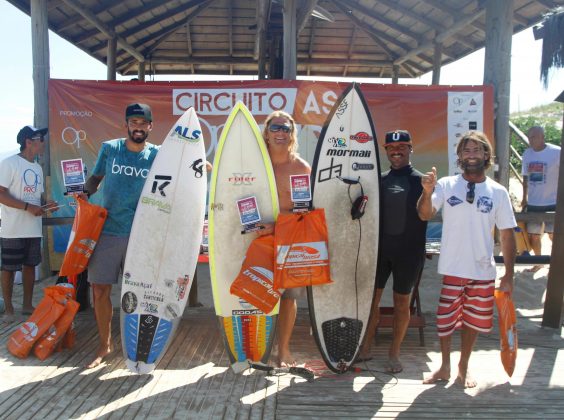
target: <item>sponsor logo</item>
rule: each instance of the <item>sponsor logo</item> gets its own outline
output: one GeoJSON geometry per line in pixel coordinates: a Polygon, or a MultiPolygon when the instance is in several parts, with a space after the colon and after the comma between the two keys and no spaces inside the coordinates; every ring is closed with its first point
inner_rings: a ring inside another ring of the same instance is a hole
{"type": "Polygon", "coordinates": [[[352,168],[354,171],[363,170],[372,170],[375,168],[374,164],[369,164],[355,162],[352,164],[352,168]]]}
{"type": "Polygon", "coordinates": [[[191,142],[196,142],[200,140],[201,131],[199,130],[194,130],[190,131],[190,127],[184,127],[180,125],[176,127],[174,131],[179,138],[191,142]]]}
{"type": "Polygon", "coordinates": [[[331,137],[326,140],[331,144],[332,144],[332,147],[339,148],[345,148],[347,147],[347,143],[346,138],[342,137],[331,137]]]}
{"type": "Polygon", "coordinates": [[[331,158],[330,166],[319,171],[318,180],[318,182],[324,182],[336,177],[341,176],[342,172],[342,164],[334,165],[334,158],[331,158]]]}
{"type": "Polygon", "coordinates": [[[32,199],[33,194],[37,193],[38,187],[41,183],[41,176],[36,172],[32,169],[26,169],[24,172],[22,177],[24,185],[23,190],[24,198],[32,199]]]}
{"type": "Polygon", "coordinates": [[[92,117],[93,115],[94,114],[90,111],[86,110],[60,110],[59,112],[59,116],[66,117],[80,117],[78,118],[92,117]]]}
{"type": "Polygon", "coordinates": [[[248,277],[254,282],[258,283],[266,289],[267,293],[279,299],[280,295],[277,290],[273,289],[273,284],[269,281],[264,279],[258,275],[253,272],[255,272],[264,275],[266,274],[270,281],[272,278],[272,272],[268,271],[267,273],[264,273],[264,269],[261,267],[252,267],[249,269],[245,269],[242,274],[248,277]]]}
{"type": "Polygon", "coordinates": [[[80,143],[86,140],[86,132],[83,130],[78,130],[72,127],[67,127],[62,130],[61,136],[63,143],[70,145],[76,144],[76,148],[80,148],[80,143]]]}
{"type": "Polygon", "coordinates": [[[264,313],[261,310],[257,309],[246,309],[242,310],[232,310],[232,315],[259,315],[264,313]]]}
{"type": "Polygon", "coordinates": [[[327,152],[327,156],[340,156],[361,157],[370,157],[371,155],[371,151],[369,150],[359,150],[339,149],[329,149],[327,152]]]}
{"type": "Polygon", "coordinates": [[[122,300],[122,308],[125,313],[130,314],[134,312],[136,310],[138,302],[137,297],[133,292],[127,292],[123,295],[122,300]]]}
{"type": "Polygon", "coordinates": [[[320,257],[320,252],[315,248],[307,246],[293,246],[288,253],[286,261],[289,262],[294,262],[312,260],[318,260],[320,257]]]}
{"type": "Polygon", "coordinates": [[[405,191],[403,187],[399,185],[391,185],[387,190],[393,194],[397,194],[401,193],[405,191]]]}
{"type": "MultiPolygon", "coordinates": [[[[154,314],[158,313],[158,305],[154,303],[146,302],[141,302],[140,306],[145,312],[150,314],[154,314]]],[[[152,317],[151,320],[147,319],[147,323],[150,324],[152,323],[152,317]]]]}
{"type": "Polygon", "coordinates": [[[166,306],[165,313],[169,318],[173,319],[179,317],[179,311],[180,313],[178,306],[175,304],[169,304],[166,306]]]}
{"type": "Polygon", "coordinates": [[[184,275],[184,277],[179,277],[176,282],[176,289],[175,291],[177,299],[180,300],[184,299],[186,291],[190,282],[189,277],[188,275],[184,275]]]}
{"type": "Polygon", "coordinates": [[[147,178],[150,169],[142,168],[137,168],[133,166],[123,165],[118,165],[116,162],[115,157],[112,163],[112,174],[131,176],[138,177],[147,178]]]}
{"type": "Polygon", "coordinates": [[[242,173],[233,173],[233,176],[228,178],[228,182],[229,182],[236,186],[241,185],[251,185],[256,181],[256,177],[252,177],[252,172],[244,172],[242,173]]]}
{"type": "Polygon", "coordinates": [[[475,121],[469,121],[468,126],[469,124],[469,129],[472,130],[477,130],[477,122],[475,121]]]}
{"type": "Polygon", "coordinates": [[[462,104],[462,98],[460,97],[456,97],[455,95],[452,100],[453,104],[458,106],[462,104]]]}
{"type": "Polygon", "coordinates": [[[172,208],[171,204],[166,202],[161,201],[159,200],[147,197],[142,197],[141,202],[143,204],[144,204],[155,207],[160,211],[162,211],[165,213],[170,213],[172,208]]]}
{"type": "Polygon", "coordinates": [[[144,293],[143,298],[143,300],[148,301],[158,302],[160,303],[164,302],[164,296],[162,293],[156,292],[149,293],[151,294],[144,293]]]}
{"type": "Polygon", "coordinates": [[[255,89],[225,89],[173,89],[172,93],[173,115],[180,115],[192,106],[200,117],[206,115],[228,115],[231,111],[238,101],[242,101],[253,115],[267,115],[276,110],[284,110],[292,115],[297,92],[297,88],[255,89]]]}
{"type": "Polygon", "coordinates": [[[472,106],[476,106],[477,105],[477,101],[476,103],[475,99],[472,98],[470,101],[470,105],[472,106]]]}
{"type": "Polygon", "coordinates": [[[450,206],[453,207],[462,203],[463,201],[457,197],[456,196],[452,196],[448,199],[447,200],[447,204],[448,202],[450,206]]]}
{"type": "Polygon", "coordinates": [[[217,211],[223,211],[224,209],[224,204],[222,203],[211,203],[210,206],[211,209],[217,211]]]}
{"type": "Polygon", "coordinates": [[[486,197],[480,196],[477,201],[477,206],[478,210],[482,213],[489,213],[492,211],[493,207],[493,202],[491,198],[490,197],[486,197]]]}
{"type": "Polygon", "coordinates": [[[202,159],[198,159],[194,161],[190,167],[190,168],[194,170],[194,176],[197,178],[201,178],[203,175],[203,161],[202,159]]]}
{"type": "Polygon", "coordinates": [[[34,341],[34,340],[38,333],[38,326],[33,322],[25,322],[20,328],[20,332],[24,335],[24,339],[28,341],[34,341]]]}
{"type": "Polygon", "coordinates": [[[337,110],[335,114],[337,117],[338,118],[340,119],[341,117],[345,112],[348,107],[348,103],[345,98],[339,105],[337,110]]]}
{"type": "MultiPolygon", "coordinates": [[[[373,137],[368,134],[369,133],[363,132],[359,132],[353,135],[350,135],[350,139],[358,142],[359,143],[366,143],[373,140],[373,137]]],[[[398,141],[399,139],[399,132],[398,134],[398,141]]],[[[394,135],[396,134],[395,132],[394,135]]]]}
{"type": "Polygon", "coordinates": [[[164,189],[169,185],[172,178],[171,176],[159,175],[155,175],[151,190],[151,193],[155,194],[158,188],[158,190],[161,196],[166,197],[166,193],[165,193],[164,189]]]}

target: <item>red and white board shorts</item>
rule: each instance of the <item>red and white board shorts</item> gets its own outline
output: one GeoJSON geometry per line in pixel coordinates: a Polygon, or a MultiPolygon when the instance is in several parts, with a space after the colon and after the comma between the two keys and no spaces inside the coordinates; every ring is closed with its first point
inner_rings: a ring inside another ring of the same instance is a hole
{"type": "Polygon", "coordinates": [[[479,332],[487,333],[492,329],[493,323],[494,292],[495,288],[495,280],[474,280],[445,275],[443,281],[437,314],[437,327],[439,337],[444,337],[449,335],[464,325],[479,332]]]}

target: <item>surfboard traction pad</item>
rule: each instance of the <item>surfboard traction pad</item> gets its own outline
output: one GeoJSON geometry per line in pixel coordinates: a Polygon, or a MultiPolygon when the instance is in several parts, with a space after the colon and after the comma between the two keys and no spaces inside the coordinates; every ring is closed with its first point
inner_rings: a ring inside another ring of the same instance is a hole
{"type": "Polygon", "coordinates": [[[266,363],[269,359],[276,328],[277,315],[261,315],[253,314],[251,315],[236,315],[229,317],[224,317],[218,316],[220,326],[231,363],[248,360],[266,363]]]}
{"type": "Polygon", "coordinates": [[[164,347],[172,331],[173,323],[153,315],[145,314],[126,314],[124,324],[129,324],[128,335],[125,339],[125,343],[128,359],[134,362],[143,362],[149,364],[154,364],[159,355],[163,354],[164,347]],[[130,334],[133,330],[137,334],[130,334]]]}
{"type": "Polygon", "coordinates": [[[322,331],[328,356],[333,363],[346,363],[351,364],[356,353],[359,345],[360,336],[362,331],[363,323],[361,320],[343,317],[337,319],[329,320],[322,323],[322,331]]]}

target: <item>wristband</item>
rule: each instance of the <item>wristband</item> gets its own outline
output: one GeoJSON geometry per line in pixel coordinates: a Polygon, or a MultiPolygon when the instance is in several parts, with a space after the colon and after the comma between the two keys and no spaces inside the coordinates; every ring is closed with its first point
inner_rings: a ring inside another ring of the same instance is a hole
{"type": "Polygon", "coordinates": [[[24,211],[27,211],[29,203],[26,202],[24,207],[24,211]]]}

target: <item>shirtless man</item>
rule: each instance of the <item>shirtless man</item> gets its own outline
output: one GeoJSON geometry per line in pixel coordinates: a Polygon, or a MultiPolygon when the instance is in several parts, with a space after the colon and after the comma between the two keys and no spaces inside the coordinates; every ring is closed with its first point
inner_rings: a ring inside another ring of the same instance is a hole
{"type": "Polygon", "coordinates": [[[494,246],[493,229],[496,225],[500,232],[501,249],[504,259],[505,273],[500,280],[500,289],[512,294],[513,288],[514,263],[516,251],[513,229],[516,224],[508,192],[504,187],[486,176],[485,171],[491,166],[493,159],[492,147],[484,132],[470,131],[462,135],[457,147],[458,166],[463,170],[462,174],[444,177],[438,180],[435,167],[422,177],[423,192],[417,204],[418,216],[423,220],[429,220],[442,208],[443,225],[438,270],[443,276],[442,287],[437,314],[437,326],[442,356],[442,363],[440,368],[422,382],[427,384],[450,380],[450,353],[451,337],[455,330],[461,329],[461,353],[458,369],[457,381],[466,388],[476,387],[476,382],[468,371],[469,359],[479,332],[488,333],[492,327],[496,270],[493,254],[494,246]]]}
{"type": "MultiPolygon", "coordinates": [[[[292,116],[282,111],[275,111],[268,116],[264,124],[263,137],[267,145],[276,180],[279,201],[280,213],[291,213],[293,206],[291,198],[290,175],[310,174],[311,168],[307,162],[298,156],[297,151],[298,146],[297,139],[296,126],[292,116]]],[[[295,322],[297,311],[297,298],[303,295],[304,288],[294,288],[285,290],[281,299],[278,321],[278,364],[283,367],[294,366],[296,362],[290,351],[290,340],[295,322]]],[[[260,231],[260,235],[272,234],[274,230],[273,225],[265,225],[265,229],[260,231]]]]}

